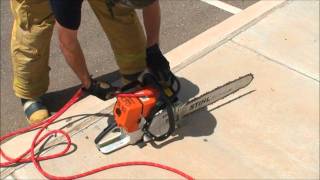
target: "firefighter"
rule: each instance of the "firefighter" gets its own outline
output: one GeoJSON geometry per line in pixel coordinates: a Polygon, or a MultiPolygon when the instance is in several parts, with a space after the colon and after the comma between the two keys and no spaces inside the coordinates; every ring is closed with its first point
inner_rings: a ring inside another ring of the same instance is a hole
{"type": "MultiPolygon", "coordinates": [[[[103,100],[107,99],[114,89],[108,82],[101,82],[91,79],[86,64],[77,36],[78,30],[81,20],[81,12],[82,0],[11,0],[11,7],[14,18],[11,43],[11,52],[14,76],[13,87],[16,96],[20,98],[23,105],[25,115],[30,124],[36,123],[47,118],[49,114],[48,110],[41,100],[41,96],[47,91],[49,84],[49,72],[50,68],[48,65],[50,41],[55,23],[58,31],[60,48],[66,60],[81,82],[84,89],[91,94],[103,100]]],[[[147,66],[159,78],[168,80],[171,74],[169,64],[161,52],[159,46],[160,13],[160,9],[158,0],[90,0],[88,2],[93,10],[110,42],[120,72],[124,81],[133,81],[147,66]],[[135,8],[143,8],[143,18],[146,36],[135,12],[135,8]]]]}

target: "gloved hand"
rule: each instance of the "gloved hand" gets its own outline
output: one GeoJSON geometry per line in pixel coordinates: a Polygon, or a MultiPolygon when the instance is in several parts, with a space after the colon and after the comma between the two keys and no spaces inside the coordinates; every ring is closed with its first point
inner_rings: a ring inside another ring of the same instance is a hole
{"type": "Polygon", "coordinates": [[[156,77],[160,82],[168,82],[172,77],[172,73],[170,70],[169,62],[167,60],[163,55],[157,43],[154,45],[146,49],[147,62],[147,66],[149,69],[156,77]]]}
{"type": "Polygon", "coordinates": [[[114,97],[114,95],[118,89],[119,88],[114,87],[108,83],[107,82],[99,81],[91,79],[91,83],[89,88],[83,88],[83,90],[89,94],[93,95],[104,101],[110,99],[114,97]]]}

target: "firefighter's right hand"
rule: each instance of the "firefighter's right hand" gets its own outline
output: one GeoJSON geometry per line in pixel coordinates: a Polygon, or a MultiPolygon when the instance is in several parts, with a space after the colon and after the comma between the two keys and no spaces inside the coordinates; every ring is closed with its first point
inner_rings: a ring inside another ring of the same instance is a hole
{"type": "Polygon", "coordinates": [[[83,88],[84,91],[91,95],[93,95],[104,101],[109,99],[113,98],[115,94],[118,89],[119,88],[117,88],[106,82],[100,81],[95,80],[91,79],[91,83],[89,88],[83,88]]]}

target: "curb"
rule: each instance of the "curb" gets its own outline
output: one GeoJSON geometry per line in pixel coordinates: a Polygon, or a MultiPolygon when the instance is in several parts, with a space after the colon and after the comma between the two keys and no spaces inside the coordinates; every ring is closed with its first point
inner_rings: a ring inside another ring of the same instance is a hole
{"type": "Polygon", "coordinates": [[[277,9],[285,5],[288,0],[262,0],[249,7],[241,12],[230,17],[224,21],[217,25],[209,29],[188,41],[167,53],[166,56],[169,59],[173,72],[177,72],[196,61],[218,47],[252,26],[258,22],[272,12],[277,9]]]}

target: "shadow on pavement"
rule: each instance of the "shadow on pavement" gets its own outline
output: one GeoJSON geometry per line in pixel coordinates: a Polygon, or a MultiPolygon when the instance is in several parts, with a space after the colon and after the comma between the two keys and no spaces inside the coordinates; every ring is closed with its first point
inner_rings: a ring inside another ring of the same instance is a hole
{"type": "MultiPolygon", "coordinates": [[[[43,100],[50,112],[56,112],[66,104],[74,94],[80,87],[80,85],[76,86],[75,86],[65,89],[59,91],[51,92],[48,93],[43,96],[43,100]]],[[[120,75],[118,71],[114,71],[114,72],[103,75],[96,78],[95,79],[103,81],[106,81],[111,83],[115,81],[120,78],[120,75]]]]}
{"type": "MultiPolygon", "coordinates": [[[[160,143],[153,142],[149,143],[155,148],[159,149],[173,142],[177,141],[182,140],[186,137],[200,137],[212,135],[217,125],[217,120],[210,112],[228,104],[250,94],[256,91],[255,90],[251,90],[228,101],[222,104],[211,109],[209,109],[206,107],[191,114],[186,116],[183,120],[179,125],[177,129],[170,139],[160,143]]],[[[181,85],[183,93],[181,97],[182,102],[186,102],[190,97],[194,97],[199,91],[198,87],[189,81],[185,80],[181,81],[181,85]]],[[[208,141],[205,138],[204,141],[208,141]]]]}
{"type": "MultiPolygon", "coordinates": [[[[161,148],[164,146],[176,141],[184,139],[184,137],[189,136],[195,137],[208,136],[212,134],[217,124],[216,120],[209,111],[201,110],[200,111],[192,113],[192,114],[186,117],[184,117],[182,124],[179,123],[180,128],[177,129],[172,136],[173,137],[161,143],[155,142],[150,142],[151,145],[155,148],[161,148]]],[[[190,81],[184,78],[179,78],[181,85],[181,90],[178,96],[179,96],[179,100],[182,102],[186,102],[199,94],[199,87],[190,81]]]]}

